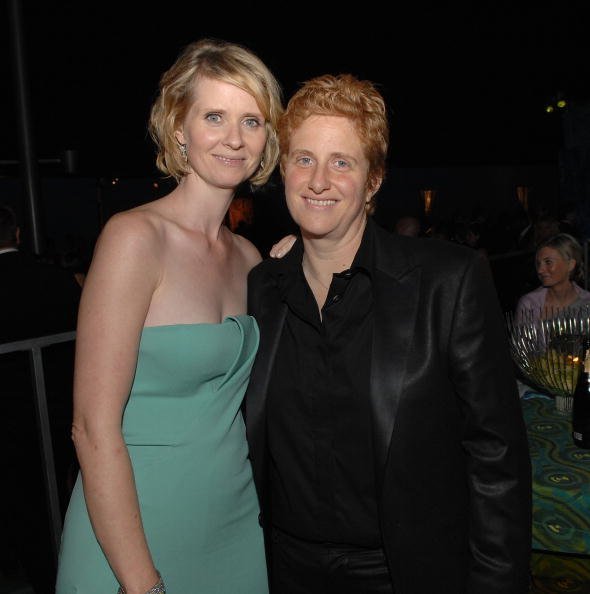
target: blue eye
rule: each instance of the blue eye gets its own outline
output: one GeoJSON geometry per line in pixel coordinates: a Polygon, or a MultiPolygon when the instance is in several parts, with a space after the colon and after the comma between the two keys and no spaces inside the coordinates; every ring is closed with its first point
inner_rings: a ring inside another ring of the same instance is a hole
{"type": "Polygon", "coordinates": [[[221,119],[221,115],[217,113],[208,113],[210,114],[206,114],[205,119],[213,123],[219,123],[221,119]]]}
{"type": "Polygon", "coordinates": [[[340,168],[344,168],[348,167],[348,161],[347,161],[343,159],[339,159],[335,161],[335,163],[336,167],[340,168]]]}
{"type": "Polygon", "coordinates": [[[245,123],[246,127],[253,128],[259,127],[261,125],[260,121],[256,118],[249,118],[245,120],[245,123]]]}
{"type": "Polygon", "coordinates": [[[311,158],[307,156],[301,156],[296,159],[296,163],[297,163],[303,166],[309,166],[312,162],[311,158]]]}

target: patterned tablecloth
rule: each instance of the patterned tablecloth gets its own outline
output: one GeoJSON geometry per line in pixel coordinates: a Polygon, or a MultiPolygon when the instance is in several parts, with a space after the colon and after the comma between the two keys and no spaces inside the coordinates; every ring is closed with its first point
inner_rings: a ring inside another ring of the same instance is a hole
{"type": "Polygon", "coordinates": [[[533,533],[532,548],[538,550],[590,556],[590,450],[578,448],[573,443],[571,435],[571,414],[557,413],[553,399],[540,394],[529,393],[521,400],[527,428],[533,472],[533,533]]]}

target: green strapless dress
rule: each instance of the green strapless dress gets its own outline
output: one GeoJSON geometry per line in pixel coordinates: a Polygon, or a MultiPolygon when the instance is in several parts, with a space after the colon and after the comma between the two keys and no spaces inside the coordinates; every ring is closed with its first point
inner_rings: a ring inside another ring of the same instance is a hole
{"type": "MultiPolygon", "coordinates": [[[[194,324],[145,327],[142,332],[136,373],[123,420],[123,433],[131,458],[147,540],[155,563],[166,584],[168,594],[264,594],[268,592],[262,529],[258,521],[259,507],[253,482],[243,419],[240,408],[259,341],[258,327],[251,316],[227,317],[221,324],[194,324]]],[[[93,533],[86,508],[81,479],[78,475],[64,522],[56,588],[56,594],[116,594],[118,584],[93,533]]]]}

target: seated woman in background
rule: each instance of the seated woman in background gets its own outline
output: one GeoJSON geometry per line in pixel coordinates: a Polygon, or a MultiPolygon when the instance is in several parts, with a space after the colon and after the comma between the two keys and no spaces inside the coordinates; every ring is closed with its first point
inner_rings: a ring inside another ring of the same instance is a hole
{"type": "Polygon", "coordinates": [[[561,310],[578,308],[586,305],[590,306],[590,292],[583,289],[576,283],[582,283],[584,275],[582,267],[583,259],[582,247],[574,237],[565,233],[558,233],[541,242],[536,249],[536,270],[542,286],[525,294],[519,299],[516,309],[516,323],[522,323],[551,318],[561,310]]]}

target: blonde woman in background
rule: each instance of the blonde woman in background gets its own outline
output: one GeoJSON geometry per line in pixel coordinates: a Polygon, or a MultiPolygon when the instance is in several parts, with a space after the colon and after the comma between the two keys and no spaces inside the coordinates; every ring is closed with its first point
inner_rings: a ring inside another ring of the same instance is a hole
{"type": "Polygon", "coordinates": [[[544,240],[537,246],[536,251],[535,263],[538,277],[541,283],[540,287],[523,295],[518,301],[515,314],[516,322],[520,324],[533,322],[554,317],[558,312],[590,305],[590,292],[584,290],[578,283],[583,283],[583,253],[581,245],[573,236],[565,233],[559,233],[544,240]]]}

